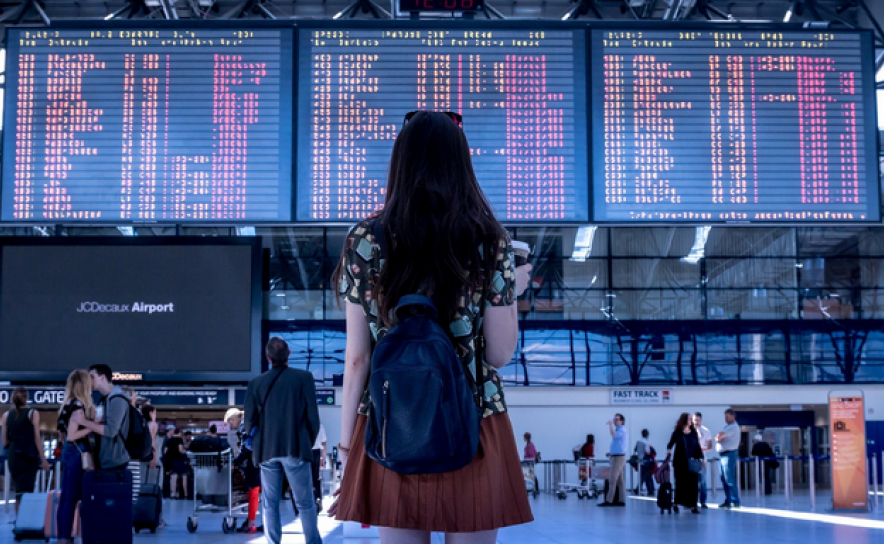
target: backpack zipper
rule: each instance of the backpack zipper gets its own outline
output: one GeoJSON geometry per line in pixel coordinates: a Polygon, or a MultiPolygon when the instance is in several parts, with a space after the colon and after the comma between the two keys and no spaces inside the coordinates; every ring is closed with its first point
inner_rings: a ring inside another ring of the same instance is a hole
{"type": "Polygon", "coordinates": [[[389,408],[389,398],[388,394],[389,390],[389,381],[385,380],[383,386],[384,404],[385,410],[382,428],[381,447],[381,454],[382,458],[386,459],[387,455],[386,441],[387,437],[387,427],[389,408]]]}

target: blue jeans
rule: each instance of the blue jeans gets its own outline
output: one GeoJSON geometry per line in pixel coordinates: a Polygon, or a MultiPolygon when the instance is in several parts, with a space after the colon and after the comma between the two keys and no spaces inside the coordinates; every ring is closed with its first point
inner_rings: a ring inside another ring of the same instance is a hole
{"type": "Polygon", "coordinates": [[[640,477],[639,488],[638,490],[640,495],[642,484],[646,487],[647,492],[649,496],[655,495],[655,484],[653,476],[653,461],[642,461],[639,466],[640,477]]]}
{"type": "Polygon", "coordinates": [[[699,492],[699,501],[701,506],[705,506],[707,503],[707,494],[708,494],[706,482],[706,467],[698,474],[699,492]]]}
{"type": "Polygon", "coordinates": [[[269,543],[280,544],[282,536],[282,529],[279,510],[283,487],[284,477],[288,479],[300,517],[306,544],[321,544],[322,540],[317,527],[317,510],[313,495],[313,485],[311,471],[311,463],[297,458],[283,457],[271,459],[261,464],[262,506],[265,534],[269,543]]]}
{"type": "Polygon", "coordinates": [[[84,473],[82,469],[80,449],[75,445],[66,441],[62,451],[62,462],[63,468],[61,485],[62,485],[57,514],[57,520],[58,538],[68,540],[72,539],[72,531],[76,507],[82,496],[84,473]]]}
{"type": "Polygon", "coordinates": [[[740,502],[738,485],[736,476],[737,464],[739,461],[739,451],[733,451],[721,454],[721,479],[724,487],[725,497],[725,504],[739,506],[740,502]]]}

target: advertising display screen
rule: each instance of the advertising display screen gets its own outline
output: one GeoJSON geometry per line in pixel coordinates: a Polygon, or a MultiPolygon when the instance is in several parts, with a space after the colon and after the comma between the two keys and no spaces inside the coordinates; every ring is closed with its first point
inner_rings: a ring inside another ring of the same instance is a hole
{"type": "Polygon", "coordinates": [[[872,45],[870,33],[818,31],[739,30],[598,30],[592,30],[593,205],[596,222],[856,222],[880,220],[872,45]]]}
{"type": "Polygon", "coordinates": [[[78,246],[70,242],[0,245],[0,375],[8,379],[32,372],[40,380],[63,378],[74,368],[86,368],[99,361],[110,365],[115,372],[139,376],[143,381],[170,380],[178,381],[244,379],[260,364],[260,247],[253,240],[201,241],[176,240],[174,244],[117,243],[102,239],[78,246]]]}
{"type": "Polygon", "coordinates": [[[291,72],[293,29],[188,29],[180,28],[87,29],[8,29],[3,174],[0,217],[3,221],[72,223],[81,222],[262,222],[290,220],[291,210],[292,81],[291,72]]]}
{"type": "Polygon", "coordinates": [[[299,30],[299,83],[297,220],[354,223],[382,207],[390,154],[406,113],[417,110],[461,112],[477,178],[500,221],[539,222],[587,221],[589,217],[586,149],[585,42],[583,29],[533,30],[499,27],[409,28],[405,26],[371,28],[339,26],[299,30]]]}

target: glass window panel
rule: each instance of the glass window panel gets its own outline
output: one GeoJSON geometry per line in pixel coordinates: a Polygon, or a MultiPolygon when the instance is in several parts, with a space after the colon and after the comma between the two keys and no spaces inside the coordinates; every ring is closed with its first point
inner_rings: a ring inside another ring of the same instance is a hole
{"type": "Polygon", "coordinates": [[[738,259],[706,258],[706,266],[707,286],[714,288],[792,288],[797,287],[797,281],[796,264],[793,258],[780,259],[776,258],[738,259]]]}
{"type": "Polygon", "coordinates": [[[797,319],[798,292],[792,289],[754,288],[752,289],[730,290],[708,289],[707,294],[707,311],[709,319],[797,319]]]}
{"type": "Polygon", "coordinates": [[[795,255],[794,229],[786,228],[766,228],[712,227],[704,250],[707,257],[725,256],[732,257],[742,257],[765,256],[787,257],[795,255]]]}
{"type": "Polygon", "coordinates": [[[816,256],[824,257],[850,255],[856,255],[859,251],[859,242],[862,234],[866,231],[866,227],[811,228],[803,227],[797,229],[798,245],[798,250],[801,257],[816,256]]]}
{"type": "Polygon", "coordinates": [[[701,294],[699,290],[649,289],[645,290],[616,290],[612,299],[613,316],[621,321],[630,320],[693,320],[702,318],[701,294]]]}
{"type": "Polygon", "coordinates": [[[679,259],[613,259],[612,268],[612,288],[652,288],[659,287],[682,288],[700,288],[701,278],[700,273],[701,269],[699,265],[685,262],[679,259]]]}
{"type": "Polygon", "coordinates": [[[689,227],[625,227],[611,229],[612,245],[610,253],[614,256],[663,257],[683,257],[689,254],[695,240],[696,229],[689,227]]]}

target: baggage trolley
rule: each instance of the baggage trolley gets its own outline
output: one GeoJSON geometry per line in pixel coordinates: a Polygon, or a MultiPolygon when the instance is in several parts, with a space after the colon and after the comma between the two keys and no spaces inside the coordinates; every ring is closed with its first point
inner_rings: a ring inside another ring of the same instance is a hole
{"type": "Polygon", "coordinates": [[[578,483],[560,483],[556,492],[557,496],[560,500],[565,500],[569,492],[574,492],[579,500],[595,498],[599,494],[599,489],[592,478],[595,471],[595,459],[580,458],[575,463],[578,468],[578,483]]]}
{"type": "Polygon", "coordinates": [[[196,484],[197,470],[202,469],[211,469],[216,470],[226,478],[227,514],[222,521],[222,530],[224,534],[231,534],[235,532],[237,527],[237,520],[234,513],[244,513],[248,507],[247,493],[243,471],[233,466],[233,452],[228,448],[220,452],[195,453],[187,451],[187,457],[194,471],[193,513],[187,520],[187,529],[189,533],[195,533],[199,525],[199,512],[222,512],[224,507],[220,507],[214,504],[207,504],[204,497],[200,499],[197,492],[196,484]]]}
{"type": "Polygon", "coordinates": [[[523,476],[527,491],[527,493],[535,499],[539,496],[540,492],[535,472],[535,461],[521,461],[523,476]]]}

